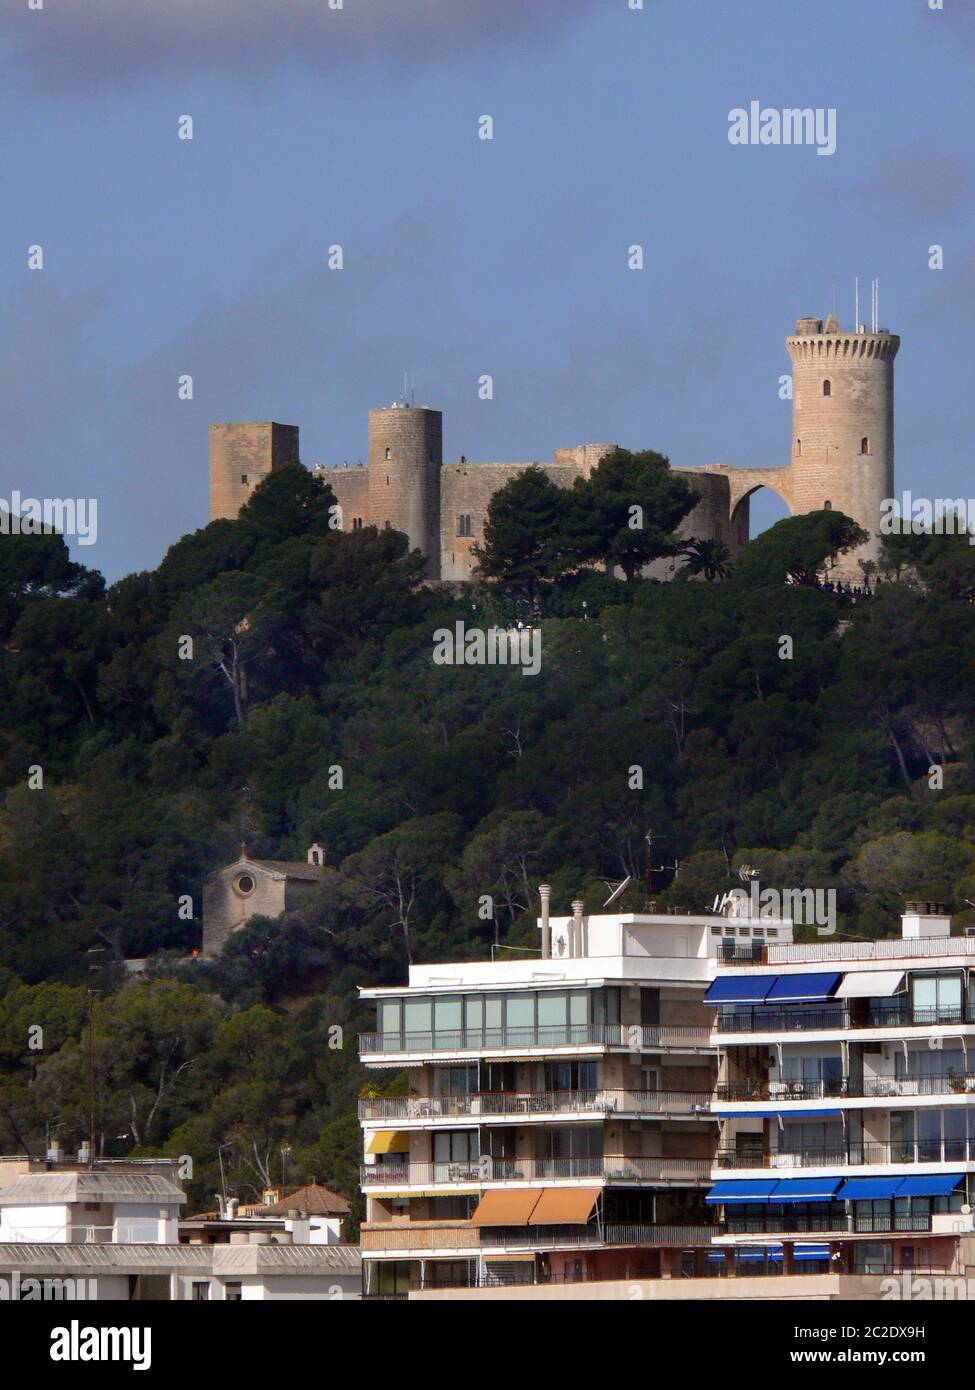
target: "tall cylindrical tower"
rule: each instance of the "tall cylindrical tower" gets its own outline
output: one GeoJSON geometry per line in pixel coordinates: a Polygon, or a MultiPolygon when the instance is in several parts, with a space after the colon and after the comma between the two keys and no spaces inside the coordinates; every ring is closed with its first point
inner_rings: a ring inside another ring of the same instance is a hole
{"type": "Polygon", "coordinates": [[[442,462],[442,412],[397,402],[389,407],[369,410],[369,494],[371,523],[381,528],[387,526],[406,532],[412,548],[420,548],[428,558],[428,577],[440,578],[440,478],[442,462]]]}
{"type": "Polygon", "coordinates": [[[841,558],[838,568],[842,577],[860,577],[858,559],[877,559],[882,502],[894,495],[894,460],[893,365],[901,340],[886,330],[843,332],[832,314],[823,329],[822,319],[802,318],[786,342],[793,365],[793,422],[791,448],[791,501],[794,515],[829,507],[851,516],[872,535],[869,543],[841,558]]]}

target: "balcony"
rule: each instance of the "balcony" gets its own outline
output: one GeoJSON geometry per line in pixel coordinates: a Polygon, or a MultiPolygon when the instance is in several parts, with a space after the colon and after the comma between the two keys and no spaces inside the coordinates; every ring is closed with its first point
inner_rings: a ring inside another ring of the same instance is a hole
{"type": "Polygon", "coordinates": [[[360,1243],[363,1253],[380,1252],[479,1251],[483,1249],[510,1248],[548,1250],[559,1248],[597,1247],[635,1245],[680,1247],[709,1244],[720,1229],[717,1225],[663,1226],[642,1224],[533,1227],[501,1228],[478,1228],[465,1223],[411,1223],[407,1225],[393,1225],[389,1223],[367,1223],[361,1227],[360,1243]]]}
{"type": "Polygon", "coordinates": [[[892,1214],[888,1215],[868,1214],[861,1215],[825,1214],[818,1215],[790,1213],[752,1217],[735,1216],[729,1208],[725,1228],[728,1235],[834,1233],[840,1236],[855,1234],[892,1234],[921,1232],[932,1233],[932,1214],[892,1214]]]}
{"type": "Polygon", "coordinates": [[[972,1009],[967,1007],[939,1008],[912,1007],[906,1001],[875,1001],[869,1009],[856,1013],[842,1003],[820,1008],[797,1006],[780,1008],[760,1007],[717,1016],[714,1025],[714,1034],[722,1036],[741,1033],[787,1033],[821,1031],[839,1031],[960,1025],[972,1025],[975,1021],[972,1009]]]}
{"type": "Polygon", "coordinates": [[[839,1077],[830,1079],[773,1082],[757,1080],[745,1080],[721,1084],[716,1088],[719,1102],[780,1102],[831,1099],[895,1099],[927,1097],[954,1094],[975,1094],[975,1073],[955,1073],[936,1076],[892,1076],[839,1077]]]}
{"type": "Polygon", "coordinates": [[[524,1183],[535,1182],[586,1182],[659,1185],[664,1184],[702,1185],[710,1181],[711,1158],[627,1157],[608,1156],[572,1158],[485,1158],[467,1162],[423,1162],[368,1164],[361,1166],[361,1187],[368,1191],[436,1186],[473,1188],[500,1182],[524,1183]]]}
{"type": "Polygon", "coordinates": [[[645,1026],[625,1024],[548,1026],[428,1031],[417,1033],[366,1033],[359,1036],[360,1057],[365,1060],[371,1057],[400,1057],[473,1053],[502,1056],[508,1053],[530,1050],[543,1054],[569,1048],[639,1051],[675,1050],[714,1051],[709,1027],[703,1026],[645,1026]]]}
{"type": "Polygon", "coordinates": [[[711,1096],[708,1092],[646,1091],[627,1089],[596,1089],[592,1090],[530,1092],[483,1092],[465,1095],[429,1097],[382,1097],[359,1099],[360,1120],[397,1121],[419,1121],[479,1117],[490,1120],[575,1114],[604,1116],[614,1114],[667,1117],[704,1115],[710,1110],[711,1096]]]}
{"type": "Polygon", "coordinates": [[[766,1152],[731,1149],[719,1150],[715,1157],[715,1170],[770,1169],[778,1171],[785,1169],[818,1168],[838,1169],[874,1165],[953,1164],[975,1162],[975,1140],[947,1140],[888,1143],[854,1143],[849,1145],[793,1151],[766,1152]]]}

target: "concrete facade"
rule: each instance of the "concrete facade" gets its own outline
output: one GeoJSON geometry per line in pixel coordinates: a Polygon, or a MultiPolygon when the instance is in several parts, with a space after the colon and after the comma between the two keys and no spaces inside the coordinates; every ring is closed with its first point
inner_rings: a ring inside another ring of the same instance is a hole
{"type": "MultiPolygon", "coordinates": [[[[843,332],[833,314],[826,320],[803,317],[785,343],[792,363],[793,403],[789,464],[779,467],[747,468],[718,463],[673,470],[693,486],[700,499],[679,530],[682,537],[724,541],[733,555],[749,540],[749,497],[760,487],[770,488],[784,501],[792,516],[831,507],[852,517],[871,533],[871,541],[838,562],[832,577],[860,580],[860,560],[876,560],[882,500],[894,496],[893,364],[901,339],[885,330],[843,332]]],[[[367,525],[400,530],[428,557],[427,578],[458,582],[470,579],[475,565],[473,547],[482,540],[491,496],[528,467],[538,467],[558,486],[567,487],[589,474],[613,443],[592,443],[556,449],[551,461],[502,462],[458,460],[443,464],[442,412],[396,401],[388,407],[369,411],[369,465],[314,470],[330,484],[342,511],[342,529],[351,530],[367,525]]],[[[274,468],[298,459],[298,427],[266,422],[210,426],[210,519],[236,516],[257,482],[274,468]]],[[[659,580],[672,577],[680,561],[658,561],[647,571],[659,580]]]]}

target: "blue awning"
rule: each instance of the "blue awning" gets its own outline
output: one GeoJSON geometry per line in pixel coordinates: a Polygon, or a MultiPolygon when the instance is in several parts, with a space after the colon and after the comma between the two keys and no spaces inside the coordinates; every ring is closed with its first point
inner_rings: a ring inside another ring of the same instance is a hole
{"type": "Polygon", "coordinates": [[[776,982],[776,975],[761,975],[719,976],[710,985],[703,1002],[710,1004],[761,1003],[776,982]]]}
{"type": "Polygon", "coordinates": [[[837,1188],[842,1180],[839,1176],[824,1176],[826,1177],[784,1180],[777,1183],[768,1200],[773,1203],[788,1202],[809,1202],[833,1200],[837,1188]]]}
{"type": "Polygon", "coordinates": [[[716,1108],[712,1107],[711,1113],[721,1118],[776,1118],[780,1117],[786,1120],[800,1121],[810,1117],[841,1117],[842,1113],[841,1109],[805,1109],[799,1110],[793,1109],[785,1110],[781,1109],[771,1110],[745,1109],[740,1108],[730,1109],[722,1107],[716,1108]]]}
{"type": "Polygon", "coordinates": [[[842,972],[815,973],[786,975],[779,976],[766,997],[768,1002],[806,1002],[821,1001],[827,999],[841,978],[842,972]]]}
{"type": "Polygon", "coordinates": [[[775,1118],[781,1113],[777,1110],[758,1110],[736,1109],[712,1108],[711,1113],[721,1118],[775,1118]]]}
{"type": "Polygon", "coordinates": [[[810,1117],[841,1117],[843,1113],[841,1109],[799,1109],[792,1108],[778,1112],[785,1120],[798,1122],[810,1117]]]}
{"type": "Polygon", "coordinates": [[[716,1182],[705,1198],[706,1203],[719,1204],[741,1202],[757,1202],[768,1201],[770,1192],[777,1186],[776,1180],[730,1180],[716,1182]]]}
{"type": "Polygon", "coordinates": [[[825,1245],[795,1245],[792,1257],[797,1261],[810,1260],[829,1260],[829,1247],[825,1245]]]}
{"type": "Polygon", "coordinates": [[[965,1175],[959,1173],[952,1174],[935,1174],[927,1176],[914,1175],[904,1178],[896,1193],[897,1198],[913,1196],[938,1196],[950,1194],[965,1175]]]}
{"type": "Polygon", "coordinates": [[[867,1177],[847,1179],[837,1195],[839,1199],[850,1200],[890,1199],[897,1192],[903,1181],[902,1174],[891,1177],[867,1177]]]}

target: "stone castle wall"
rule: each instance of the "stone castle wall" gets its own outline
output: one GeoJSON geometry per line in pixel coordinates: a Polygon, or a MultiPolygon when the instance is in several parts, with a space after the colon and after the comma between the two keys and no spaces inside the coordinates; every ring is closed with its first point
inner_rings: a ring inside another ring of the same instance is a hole
{"type": "Polygon", "coordinates": [[[299,428],[269,421],[210,424],[209,432],[210,521],[220,518],[235,519],[255,488],[273,469],[299,460],[299,428]]]}
{"type": "MultiPolygon", "coordinates": [[[[894,495],[893,363],[901,340],[887,331],[843,333],[832,315],[825,325],[815,318],[800,319],[786,343],[793,365],[793,416],[789,466],[774,468],[740,468],[722,464],[674,470],[699,492],[700,500],[680,528],[681,537],[720,540],[735,554],[748,540],[750,495],[761,486],[774,489],[794,515],[829,507],[850,515],[876,537],[883,500],[894,495]]],[[[559,486],[570,487],[576,478],[587,476],[613,444],[595,443],[557,449],[552,462],[442,462],[442,412],[398,403],[369,412],[369,466],[321,469],[342,508],[344,530],[363,525],[396,528],[428,556],[428,578],[462,582],[472,577],[474,544],[483,541],[488,506],[495,491],[525,469],[537,465],[559,486]]],[[[258,482],[274,468],[298,460],[298,429],[271,421],[210,426],[210,517],[236,517],[258,482]]],[[[837,565],[837,578],[860,578],[859,559],[875,558],[879,546],[876,538],[837,565]]],[[[669,560],[656,563],[649,572],[657,578],[672,578],[678,565],[669,560]]]]}
{"type": "Polygon", "coordinates": [[[343,530],[357,529],[357,522],[364,526],[372,525],[371,508],[369,489],[369,470],[364,464],[351,467],[335,467],[316,470],[316,476],[322,477],[332,490],[337,502],[342,509],[343,530]]]}
{"type": "Polygon", "coordinates": [[[570,487],[580,472],[578,463],[556,464],[473,462],[465,462],[443,466],[440,482],[441,503],[440,576],[445,581],[469,580],[475,563],[472,553],[473,545],[482,543],[489,504],[493,494],[519,474],[532,467],[539,467],[557,486],[570,487]],[[469,518],[471,535],[460,534],[466,522],[462,523],[461,518],[469,518]]]}

